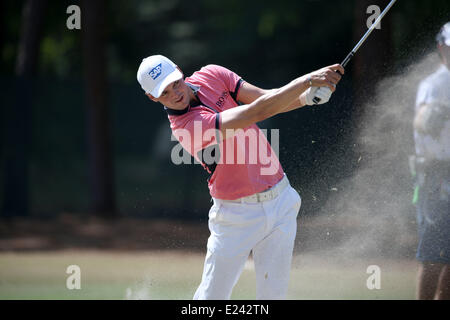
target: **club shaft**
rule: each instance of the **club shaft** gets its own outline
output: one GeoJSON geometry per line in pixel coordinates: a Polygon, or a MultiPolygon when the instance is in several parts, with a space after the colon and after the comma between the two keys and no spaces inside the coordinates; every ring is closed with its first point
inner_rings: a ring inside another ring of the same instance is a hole
{"type": "MultiPolygon", "coordinates": [[[[361,46],[366,40],[377,26],[386,14],[391,8],[395,3],[398,0],[392,0],[375,21],[371,26],[369,29],[353,49],[342,62],[341,65],[345,68],[346,66],[361,46]]],[[[314,97],[313,100],[316,104],[320,102],[322,100],[318,97],[314,97]]],[[[339,73],[341,72],[337,71],[335,71],[339,73]]]]}
{"type": "Polygon", "coordinates": [[[341,65],[344,69],[348,63],[352,58],[354,56],[354,52],[352,50],[352,53],[351,51],[343,61],[341,64],[341,65]]]}
{"type": "Polygon", "coordinates": [[[345,67],[345,66],[350,60],[357,51],[370,35],[380,22],[386,14],[391,8],[395,3],[398,0],[392,0],[376,20],[371,26],[369,29],[357,44],[343,62],[342,66],[345,67]]]}

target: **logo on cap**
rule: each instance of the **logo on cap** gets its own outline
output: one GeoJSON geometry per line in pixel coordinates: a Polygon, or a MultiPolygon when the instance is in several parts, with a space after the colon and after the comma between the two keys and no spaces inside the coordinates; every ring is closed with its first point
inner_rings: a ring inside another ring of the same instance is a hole
{"type": "Polygon", "coordinates": [[[155,80],[161,75],[162,71],[162,64],[159,64],[150,71],[149,74],[152,78],[154,80],[155,80]]]}

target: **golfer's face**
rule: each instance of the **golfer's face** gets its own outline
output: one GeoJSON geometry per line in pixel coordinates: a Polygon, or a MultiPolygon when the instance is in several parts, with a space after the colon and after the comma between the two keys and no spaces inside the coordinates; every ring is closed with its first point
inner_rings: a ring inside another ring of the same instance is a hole
{"type": "Polygon", "coordinates": [[[185,83],[183,79],[174,82],[168,85],[162,93],[160,97],[152,100],[159,102],[165,106],[171,109],[177,110],[181,110],[185,109],[188,105],[190,101],[189,91],[189,87],[185,83]]]}

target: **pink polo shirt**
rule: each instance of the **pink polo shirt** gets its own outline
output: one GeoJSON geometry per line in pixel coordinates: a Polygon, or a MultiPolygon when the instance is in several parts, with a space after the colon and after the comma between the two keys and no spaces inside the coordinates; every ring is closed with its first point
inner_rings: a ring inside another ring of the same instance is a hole
{"type": "Polygon", "coordinates": [[[166,109],[173,134],[185,149],[211,174],[208,180],[208,186],[212,197],[225,200],[234,200],[267,190],[277,184],[284,176],[283,170],[275,153],[263,133],[256,124],[242,130],[237,131],[233,137],[222,140],[219,133],[221,112],[237,106],[236,99],[243,80],[233,72],[223,67],[215,65],[209,65],[196,72],[192,76],[185,79],[188,84],[197,89],[196,94],[200,101],[199,105],[191,105],[182,111],[166,109]]]}

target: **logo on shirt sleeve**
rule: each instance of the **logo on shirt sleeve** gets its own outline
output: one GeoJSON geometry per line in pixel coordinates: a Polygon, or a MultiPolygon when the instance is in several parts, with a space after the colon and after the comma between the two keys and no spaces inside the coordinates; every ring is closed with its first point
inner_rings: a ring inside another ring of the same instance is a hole
{"type": "Polygon", "coordinates": [[[162,64],[160,64],[158,65],[149,72],[149,75],[153,78],[151,79],[155,80],[161,75],[162,71],[162,64]]]}

